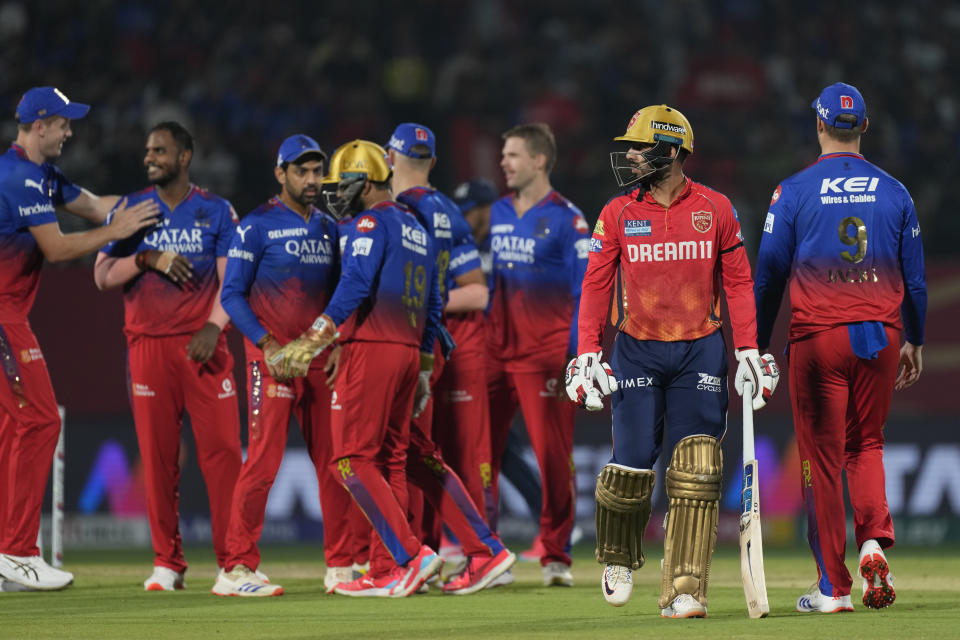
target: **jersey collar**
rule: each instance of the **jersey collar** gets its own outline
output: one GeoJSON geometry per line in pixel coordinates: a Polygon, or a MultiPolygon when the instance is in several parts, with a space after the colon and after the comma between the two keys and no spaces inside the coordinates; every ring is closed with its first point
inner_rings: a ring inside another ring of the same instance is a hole
{"type": "MultiPolygon", "coordinates": [[[[684,175],[684,187],[675,199],[667,208],[671,208],[684,199],[689,196],[692,190],[692,180],[688,177],[684,175]]],[[[649,191],[645,191],[642,199],[644,203],[663,208],[662,205],[653,198],[649,191]]]]}

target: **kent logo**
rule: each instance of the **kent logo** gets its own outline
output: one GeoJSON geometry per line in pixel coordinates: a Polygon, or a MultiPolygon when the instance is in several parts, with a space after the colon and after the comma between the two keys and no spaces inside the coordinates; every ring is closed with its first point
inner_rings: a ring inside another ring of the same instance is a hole
{"type": "Polygon", "coordinates": [[[836,178],[824,178],[821,185],[820,194],[849,192],[847,193],[859,193],[876,191],[879,181],[879,177],[867,177],[836,178]]]}

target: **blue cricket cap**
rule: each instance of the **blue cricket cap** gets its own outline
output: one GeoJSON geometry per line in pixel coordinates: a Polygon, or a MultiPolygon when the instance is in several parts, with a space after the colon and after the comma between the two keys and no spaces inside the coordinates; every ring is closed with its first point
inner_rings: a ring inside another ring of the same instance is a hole
{"type": "Polygon", "coordinates": [[[838,82],[823,89],[820,95],[811,105],[817,113],[819,118],[828,125],[844,129],[862,125],[866,115],[865,101],[859,91],[851,85],[844,83],[838,82]],[[837,117],[842,114],[854,114],[857,119],[855,123],[836,121],[837,117]]]}
{"type": "Polygon", "coordinates": [[[305,154],[309,153],[318,154],[325,163],[327,159],[327,155],[313,138],[302,134],[296,134],[285,139],[281,145],[278,152],[276,165],[279,167],[285,163],[292,163],[305,154]]]}
{"type": "Polygon", "coordinates": [[[388,149],[392,149],[406,156],[419,159],[435,157],[436,146],[434,133],[426,126],[414,123],[403,123],[397,126],[386,146],[388,149]],[[415,145],[421,145],[427,148],[429,152],[423,153],[412,150],[415,145]]]}
{"type": "Polygon", "coordinates": [[[498,197],[498,193],[495,185],[490,181],[482,178],[478,178],[459,184],[453,192],[452,200],[457,204],[462,214],[475,207],[493,203],[498,197]]]}
{"type": "Polygon", "coordinates": [[[33,122],[39,119],[57,115],[70,119],[80,119],[87,115],[91,105],[71,101],[59,90],[52,86],[33,87],[23,95],[16,108],[16,115],[19,122],[24,124],[33,122]]]}

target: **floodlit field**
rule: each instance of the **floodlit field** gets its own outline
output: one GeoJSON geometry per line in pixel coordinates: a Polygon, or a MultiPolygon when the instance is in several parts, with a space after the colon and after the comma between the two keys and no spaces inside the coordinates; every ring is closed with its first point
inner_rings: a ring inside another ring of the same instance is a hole
{"type": "MultiPolygon", "coordinates": [[[[323,568],[319,549],[306,547],[265,549],[262,569],[287,590],[285,596],[260,599],[219,598],[208,593],[215,576],[215,563],[209,550],[188,550],[187,590],[175,593],[145,593],[141,582],[149,574],[151,556],[148,551],[90,552],[68,551],[67,567],[77,575],[76,585],[61,593],[0,593],[0,637],[5,640],[51,638],[62,640],[89,638],[228,638],[232,640],[263,638],[415,638],[419,639],[510,638],[680,638],[687,640],[730,638],[840,638],[844,640],[895,638],[955,638],[960,636],[960,558],[955,548],[898,548],[887,554],[896,577],[897,601],[889,610],[873,611],[861,606],[859,581],[854,583],[854,614],[795,614],[794,601],[815,579],[815,568],[806,549],[768,550],[765,568],[772,612],[766,620],[749,620],[743,598],[736,548],[719,549],[713,567],[708,620],[663,620],[655,603],[659,592],[658,549],[649,551],[649,566],[635,573],[634,597],[627,606],[617,609],[605,604],[599,588],[600,567],[592,560],[590,545],[579,545],[575,551],[574,573],[577,583],[573,589],[541,587],[539,565],[517,563],[515,585],[464,597],[444,596],[437,591],[400,600],[360,599],[325,595],[322,585],[323,568]]],[[[852,568],[855,556],[847,559],[852,568]]]]}

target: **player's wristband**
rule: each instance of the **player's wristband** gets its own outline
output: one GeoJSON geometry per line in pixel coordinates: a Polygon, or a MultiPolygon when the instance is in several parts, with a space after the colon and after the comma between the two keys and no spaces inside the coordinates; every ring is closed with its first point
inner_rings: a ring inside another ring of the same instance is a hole
{"type": "Polygon", "coordinates": [[[147,264],[148,255],[150,250],[145,250],[137,253],[135,257],[135,263],[138,268],[142,271],[146,271],[150,268],[147,264]]]}
{"type": "Polygon", "coordinates": [[[272,340],[275,339],[271,332],[267,332],[261,339],[257,341],[256,346],[261,349],[272,340]]]}

